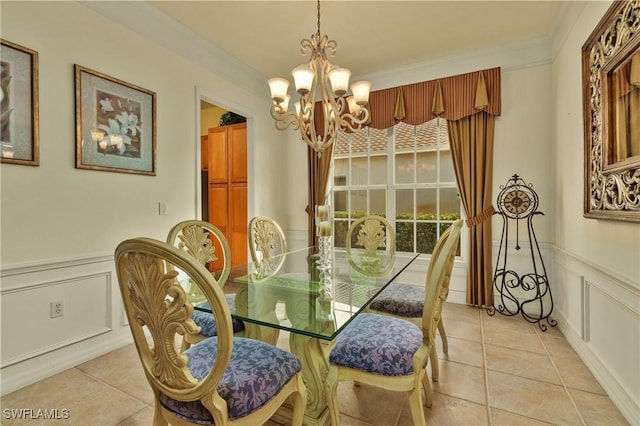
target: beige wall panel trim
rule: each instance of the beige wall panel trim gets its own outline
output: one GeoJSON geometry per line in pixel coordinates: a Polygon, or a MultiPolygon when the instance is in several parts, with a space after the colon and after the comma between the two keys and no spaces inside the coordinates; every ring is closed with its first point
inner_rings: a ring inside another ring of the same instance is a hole
{"type": "MultiPolygon", "coordinates": [[[[609,268],[593,260],[587,259],[554,245],[553,250],[554,262],[561,264],[567,264],[566,268],[573,271],[579,270],[582,271],[589,271],[589,274],[580,273],[580,275],[594,275],[603,277],[601,281],[609,282],[612,284],[626,288],[633,293],[640,294],[640,280],[635,280],[631,277],[624,276],[609,268]]],[[[640,279],[640,276],[636,278],[640,279]]]]}
{"type": "Polygon", "coordinates": [[[598,265],[592,261],[587,260],[556,247],[555,249],[554,260],[555,267],[564,269],[568,272],[583,277],[587,285],[594,287],[606,294],[610,297],[615,300],[623,307],[630,310],[636,315],[640,315],[640,282],[634,282],[629,278],[625,277],[598,265]]]}
{"type": "Polygon", "coordinates": [[[58,270],[66,268],[71,268],[81,266],[92,265],[102,263],[108,263],[113,264],[113,255],[103,255],[105,256],[84,257],[46,262],[33,263],[7,266],[0,266],[0,278],[5,278],[14,276],[40,272],[44,272],[52,270],[58,270]]]}
{"type": "Polygon", "coordinates": [[[2,292],[1,300],[2,308],[2,344],[0,369],[112,331],[112,273],[109,271],[77,276],[72,278],[27,285],[2,292]],[[62,301],[64,305],[64,312],[62,316],[55,318],[50,317],[50,302],[62,301]],[[18,323],[21,327],[6,327],[11,323],[18,323]]]}

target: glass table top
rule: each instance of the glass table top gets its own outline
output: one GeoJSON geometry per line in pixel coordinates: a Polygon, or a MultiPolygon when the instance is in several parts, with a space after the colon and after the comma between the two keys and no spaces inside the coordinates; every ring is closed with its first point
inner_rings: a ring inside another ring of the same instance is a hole
{"type": "MultiPolygon", "coordinates": [[[[333,249],[323,262],[311,247],[271,258],[258,267],[253,263],[232,268],[224,288],[224,293],[235,295],[235,306],[230,306],[234,318],[250,323],[306,335],[330,341],[387,286],[394,281],[420,254],[399,255],[394,257],[393,262],[385,271],[370,274],[348,261],[345,251],[333,249]]],[[[207,311],[204,307],[194,304],[195,309],[207,311]]],[[[352,252],[352,258],[361,254],[352,252]]]]}

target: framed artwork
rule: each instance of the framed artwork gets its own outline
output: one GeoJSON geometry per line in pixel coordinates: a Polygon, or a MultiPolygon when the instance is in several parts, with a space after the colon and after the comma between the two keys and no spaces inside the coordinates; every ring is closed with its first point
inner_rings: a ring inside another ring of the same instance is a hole
{"type": "Polygon", "coordinates": [[[38,52],[3,39],[2,38],[0,54],[0,146],[0,162],[9,163],[39,166],[39,143],[38,64],[38,52]]]}
{"type": "Polygon", "coordinates": [[[640,222],[640,0],[615,0],[585,43],[582,50],[583,104],[585,147],[584,182],[584,217],[588,218],[640,222]]]}
{"type": "Polygon", "coordinates": [[[74,68],[75,73],[76,153],[76,168],[116,172],[149,175],[156,175],[156,93],[76,64],[74,68]]]}

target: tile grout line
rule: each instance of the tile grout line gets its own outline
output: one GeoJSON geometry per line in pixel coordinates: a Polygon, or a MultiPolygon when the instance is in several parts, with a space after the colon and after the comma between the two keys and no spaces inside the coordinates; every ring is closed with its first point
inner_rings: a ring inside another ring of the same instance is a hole
{"type": "Polygon", "coordinates": [[[135,396],[134,396],[120,388],[108,383],[103,380],[96,377],[78,368],[79,366],[71,367],[87,377],[92,379],[99,383],[104,385],[125,395],[130,398],[134,399],[142,404],[146,407],[150,407],[153,409],[154,407],[149,405],[148,403],[135,396]]]}
{"type": "Polygon", "coordinates": [[[483,314],[487,312],[483,308],[479,314],[480,318],[480,323],[481,343],[483,359],[483,368],[486,399],[486,406],[488,425],[493,426],[493,421],[491,409],[488,376],[488,371],[485,340],[484,331],[484,325],[483,314]]]}
{"type": "Polygon", "coordinates": [[[535,333],[550,361],[552,366],[558,377],[564,390],[572,404],[578,415],[583,426],[586,426],[587,424],[581,413],[564,380],[559,370],[541,336],[536,329],[535,333]]]}

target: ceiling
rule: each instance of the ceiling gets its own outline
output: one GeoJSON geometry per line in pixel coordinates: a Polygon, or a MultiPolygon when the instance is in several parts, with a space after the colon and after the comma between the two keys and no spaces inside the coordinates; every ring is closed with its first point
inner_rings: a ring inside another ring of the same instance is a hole
{"type": "MultiPolygon", "coordinates": [[[[550,38],[568,1],[351,1],[325,0],[320,3],[321,33],[338,42],[338,48],[332,63],[350,68],[355,76],[387,71],[406,66],[464,54],[476,50],[508,45],[531,39],[550,38]]],[[[300,40],[311,36],[317,29],[317,3],[312,0],[286,1],[152,1],[148,3],[267,78],[278,76],[290,78],[290,69],[307,60],[300,55],[300,40]]]]}

